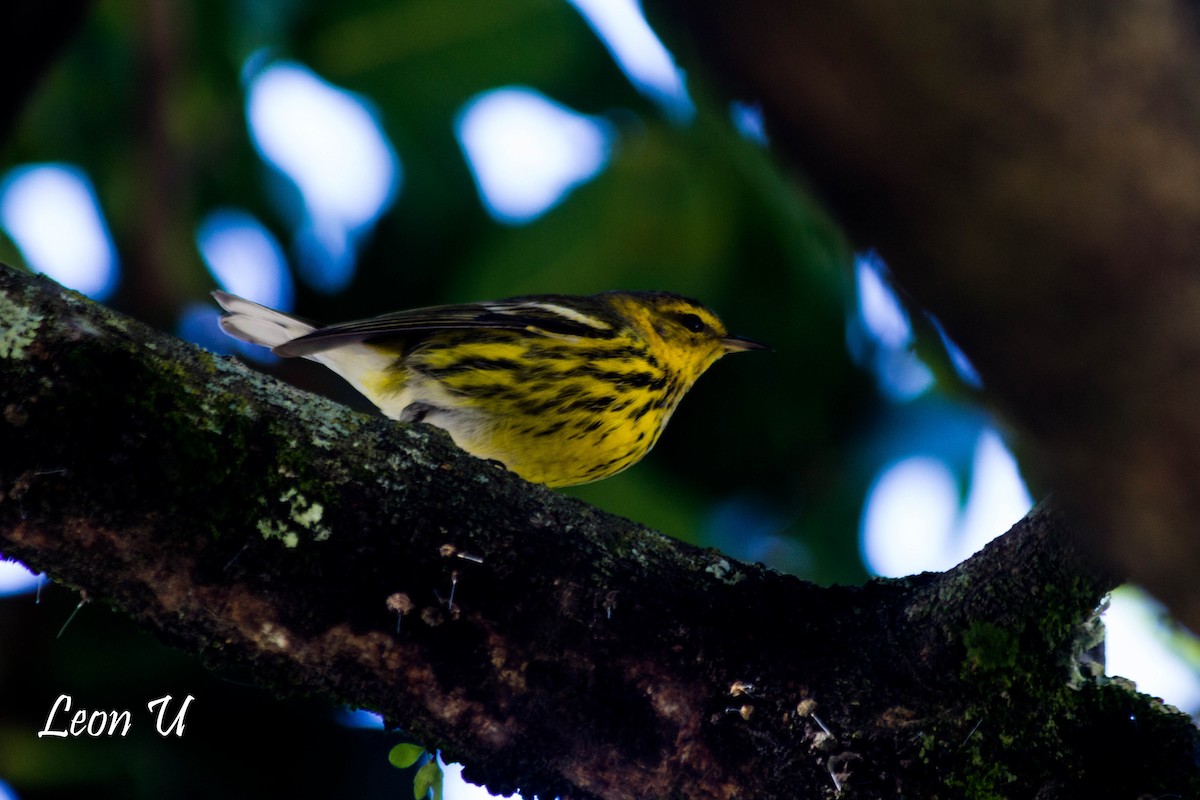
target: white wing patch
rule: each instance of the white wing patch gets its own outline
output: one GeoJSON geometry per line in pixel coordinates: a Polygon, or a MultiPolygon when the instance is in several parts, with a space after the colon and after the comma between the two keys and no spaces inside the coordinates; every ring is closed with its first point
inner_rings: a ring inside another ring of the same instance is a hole
{"type": "Polygon", "coordinates": [[[574,322],[582,324],[597,330],[609,330],[612,326],[608,323],[574,309],[553,303],[539,302],[534,302],[511,308],[515,311],[521,308],[535,308],[552,313],[574,322]]]}

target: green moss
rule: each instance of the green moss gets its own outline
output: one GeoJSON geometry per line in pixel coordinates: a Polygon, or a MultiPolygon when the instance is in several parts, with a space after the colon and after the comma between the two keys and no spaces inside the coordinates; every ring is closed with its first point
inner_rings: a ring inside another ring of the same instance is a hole
{"type": "Polygon", "coordinates": [[[965,631],[962,642],[966,652],[963,666],[965,675],[984,673],[1002,673],[1001,677],[1012,671],[1017,665],[1020,643],[1020,637],[1013,631],[989,622],[975,622],[965,631]]]}
{"type": "Polygon", "coordinates": [[[985,759],[976,752],[970,759],[960,778],[946,782],[947,787],[956,791],[956,795],[977,800],[1009,800],[1013,784],[1017,781],[1017,776],[1005,767],[1001,759],[985,759]]]}
{"type": "MultiPolygon", "coordinates": [[[[1092,642],[1095,636],[1081,636],[1080,626],[1096,599],[1094,586],[1065,574],[1063,580],[1042,585],[1036,607],[1010,608],[1000,599],[978,592],[964,600],[963,592],[969,585],[968,579],[950,579],[938,588],[936,605],[970,603],[987,621],[966,622],[965,629],[943,628],[946,634],[961,643],[958,672],[965,691],[957,708],[945,709],[914,744],[921,758],[938,777],[929,794],[981,798],[1028,796],[1043,786],[1044,776],[1054,775],[1067,786],[1080,778],[1080,764],[1087,760],[1086,727],[1079,729],[1077,719],[1093,719],[1094,711],[1086,694],[1068,686],[1069,671],[1065,666],[1083,642],[1092,642]],[[1013,764],[1022,764],[1020,773],[1013,770],[1013,764]]],[[[910,617],[935,613],[929,606],[910,610],[910,617]]]]}

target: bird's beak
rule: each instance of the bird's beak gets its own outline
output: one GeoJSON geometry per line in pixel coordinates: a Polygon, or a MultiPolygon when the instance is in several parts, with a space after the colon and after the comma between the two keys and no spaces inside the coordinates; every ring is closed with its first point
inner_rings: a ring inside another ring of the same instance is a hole
{"type": "Polygon", "coordinates": [[[772,350],[769,346],[747,338],[736,336],[727,336],[720,340],[725,353],[740,352],[754,350],[772,350]]]}

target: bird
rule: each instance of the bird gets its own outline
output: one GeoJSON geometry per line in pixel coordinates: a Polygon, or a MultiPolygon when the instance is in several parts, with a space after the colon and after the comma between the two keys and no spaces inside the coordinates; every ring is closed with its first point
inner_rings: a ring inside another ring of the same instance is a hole
{"type": "Polygon", "coordinates": [[[499,463],[526,480],[555,488],[588,483],[609,477],[637,463],[654,446],[685,393],[716,360],[729,353],[770,349],[755,340],[729,334],[718,316],[700,302],[667,292],[613,291],[586,296],[536,294],[494,301],[417,308],[324,327],[222,291],[212,293],[224,312],[219,323],[223,331],[236,339],[267,347],[277,356],[310,358],[333,370],[389,417],[406,423],[427,423],[446,430],[459,447],[474,456],[499,463]]]}

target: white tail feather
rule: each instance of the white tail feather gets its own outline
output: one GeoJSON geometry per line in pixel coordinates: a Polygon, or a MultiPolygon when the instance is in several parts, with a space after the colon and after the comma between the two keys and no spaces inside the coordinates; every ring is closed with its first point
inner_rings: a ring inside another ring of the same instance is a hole
{"type": "Polygon", "coordinates": [[[221,329],[229,335],[243,341],[272,348],[314,331],[314,326],[286,314],[222,291],[215,291],[212,296],[227,313],[220,320],[221,329]]]}

